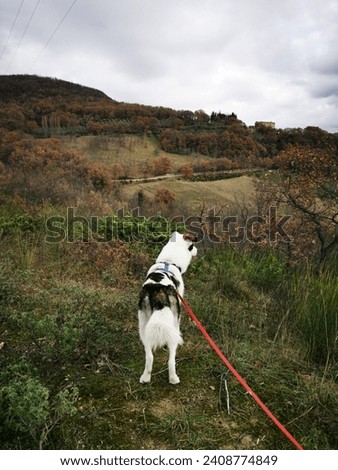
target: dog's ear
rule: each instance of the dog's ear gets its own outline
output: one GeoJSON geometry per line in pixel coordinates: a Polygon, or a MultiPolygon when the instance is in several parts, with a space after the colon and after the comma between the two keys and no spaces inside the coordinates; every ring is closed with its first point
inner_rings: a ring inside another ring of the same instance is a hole
{"type": "Polygon", "coordinates": [[[193,242],[193,243],[198,241],[196,236],[194,234],[186,232],[185,234],[184,232],[183,238],[184,240],[193,242]]]}

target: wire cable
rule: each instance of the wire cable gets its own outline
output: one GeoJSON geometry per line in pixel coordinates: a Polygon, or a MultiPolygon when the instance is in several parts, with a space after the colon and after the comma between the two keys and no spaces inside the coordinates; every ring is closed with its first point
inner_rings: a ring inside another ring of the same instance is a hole
{"type": "Polygon", "coordinates": [[[28,29],[36,11],[41,0],[37,0],[37,2],[30,17],[21,37],[16,49],[8,66],[6,70],[6,74],[7,73],[16,55],[19,48],[28,29]]]}
{"type": "Polygon", "coordinates": [[[16,22],[21,10],[25,0],[22,0],[18,10],[16,14],[15,18],[11,27],[10,32],[7,39],[0,56],[0,60],[1,62],[4,53],[6,49],[12,33],[15,26],[16,22]]]}
{"type": "Polygon", "coordinates": [[[65,19],[68,15],[75,4],[77,0],[74,0],[70,7],[69,7],[67,11],[60,21],[57,26],[52,33],[43,47],[32,65],[30,69],[30,71],[32,70],[40,58],[45,49],[46,49],[53,38],[65,19]]]}

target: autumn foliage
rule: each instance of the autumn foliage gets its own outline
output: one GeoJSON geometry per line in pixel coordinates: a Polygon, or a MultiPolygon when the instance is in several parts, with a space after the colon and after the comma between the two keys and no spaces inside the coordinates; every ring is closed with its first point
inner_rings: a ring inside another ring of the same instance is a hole
{"type": "Polygon", "coordinates": [[[3,135],[0,145],[0,163],[2,168],[0,184],[3,194],[20,196],[24,201],[38,204],[46,200],[52,204],[63,203],[75,203],[81,195],[88,194],[92,191],[106,191],[111,189],[112,181],[111,170],[106,165],[99,163],[93,163],[87,160],[80,154],[76,152],[66,152],[61,150],[57,139],[36,140],[31,138],[24,138],[20,139],[17,133],[8,133],[3,135]]]}
{"type": "Polygon", "coordinates": [[[268,168],[274,167],[276,155],[292,146],[296,146],[326,149],[337,145],[337,137],[316,127],[309,127],[305,129],[274,129],[257,124],[250,128],[233,113],[228,114],[212,112],[210,116],[202,110],[193,111],[126,103],[114,101],[101,92],[90,88],[56,79],[25,75],[0,76],[0,127],[7,131],[22,131],[36,137],[50,137],[90,135],[117,135],[130,134],[155,136],[161,149],[167,152],[185,155],[202,155],[216,159],[225,158],[243,168],[257,166],[268,168]]]}
{"type": "Polygon", "coordinates": [[[313,259],[318,267],[320,268],[328,256],[337,253],[338,244],[337,219],[338,209],[338,162],[336,149],[309,148],[298,146],[294,146],[281,153],[276,160],[279,171],[275,174],[267,174],[264,180],[260,182],[258,189],[260,197],[260,202],[263,210],[272,205],[277,206],[280,212],[292,215],[292,219],[288,224],[288,230],[293,240],[288,246],[290,260],[302,260],[313,259]]]}
{"type": "MultiPolygon", "coordinates": [[[[108,207],[114,198],[118,201],[119,181],[129,178],[133,164],[128,156],[128,149],[124,149],[120,160],[110,165],[87,160],[77,151],[65,151],[60,144],[64,136],[98,135],[123,139],[126,134],[151,137],[158,147],[156,155],[135,163],[138,173],[144,177],[164,175],[173,171],[172,160],[160,151],[189,156],[189,163],[182,161],[180,172],[187,181],[200,173],[213,177],[220,173],[245,168],[262,168],[267,170],[266,177],[261,179],[258,200],[258,211],[263,213],[272,205],[277,207],[281,215],[290,213],[293,217],[288,226],[296,242],[288,245],[290,259],[304,253],[316,256],[320,263],[336,248],[337,204],[337,169],[338,137],[316,127],[281,130],[258,124],[250,128],[233,113],[229,114],[212,112],[210,116],[202,110],[192,111],[117,102],[96,90],[60,80],[33,76],[13,76],[0,76],[0,185],[4,195],[11,195],[33,204],[47,201],[53,204],[76,204],[89,197],[91,206],[108,207]],[[108,199],[100,198],[109,195],[108,199]]],[[[175,204],[175,195],[162,190],[152,198],[157,206],[168,212],[175,204]]],[[[142,198],[144,206],[146,198],[142,198]]]]}

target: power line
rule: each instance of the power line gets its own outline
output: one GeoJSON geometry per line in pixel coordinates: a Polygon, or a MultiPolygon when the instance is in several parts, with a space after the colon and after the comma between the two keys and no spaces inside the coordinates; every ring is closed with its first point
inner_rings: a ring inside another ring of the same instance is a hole
{"type": "Polygon", "coordinates": [[[15,18],[11,27],[10,32],[7,39],[5,44],[1,53],[0,60],[1,62],[4,53],[6,49],[16,22],[22,8],[23,4],[25,0],[22,0],[18,10],[16,14],[15,18]]]}
{"type": "Polygon", "coordinates": [[[19,48],[26,33],[33,18],[36,11],[41,0],[37,0],[37,2],[30,17],[21,37],[16,49],[8,66],[6,72],[7,73],[16,55],[19,48]]]}
{"type": "Polygon", "coordinates": [[[58,30],[65,19],[68,15],[71,10],[75,4],[77,0],[74,0],[70,7],[69,7],[67,11],[63,17],[60,21],[55,29],[50,36],[38,55],[30,69],[30,72],[32,69],[36,64],[40,58],[45,49],[46,49],[58,30]]]}

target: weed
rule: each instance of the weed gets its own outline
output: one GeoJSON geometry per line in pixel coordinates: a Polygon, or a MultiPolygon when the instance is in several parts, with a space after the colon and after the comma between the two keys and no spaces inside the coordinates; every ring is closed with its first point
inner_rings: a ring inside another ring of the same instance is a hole
{"type": "Polygon", "coordinates": [[[251,281],[253,285],[264,290],[275,289],[283,282],[286,274],[286,265],[285,261],[272,251],[270,250],[262,252],[257,251],[253,252],[249,259],[248,258],[245,267],[247,271],[249,280],[251,281]]]}
{"type": "Polygon", "coordinates": [[[43,291],[35,295],[34,299],[24,301],[27,307],[31,301],[31,309],[24,311],[16,310],[12,312],[9,318],[14,328],[21,330],[24,336],[29,338],[31,346],[34,345],[32,352],[38,361],[71,362],[75,360],[81,360],[94,358],[101,353],[111,349],[113,341],[111,328],[105,319],[98,315],[97,305],[99,298],[98,293],[82,289],[75,285],[74,287],[50,289],[48,293],[43,291]],[[42,312],[44,303],[49,301],[49,312],[42,312]]]}
{"type": "Polygon", "coordinates": [[[289,300],[295,324],[299,332],[307,347],[308,353],[308,357],[316,362],[324,364],[333,363],[337,360],[337,355],[338,351],[337,344],[338,314],[338,290],[337,277],[328,272],[318,276],[308,269],[306,273],[298,273],[293,276],[289,284],[289,300]]]}

